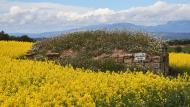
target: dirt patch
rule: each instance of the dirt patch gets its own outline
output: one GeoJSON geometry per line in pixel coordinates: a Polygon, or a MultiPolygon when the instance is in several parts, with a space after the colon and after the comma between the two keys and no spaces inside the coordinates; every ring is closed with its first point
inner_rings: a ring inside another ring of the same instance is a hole
{"type": "Polygon", "coordinates": [[[108,58],[111,56],[109,55],[104,53],[100,55],[92,58],[94,59],[95,60],[96,60],[108,58]]]}
{"type": "Polygon", "coordinates": [[[61,52],[60,57],[63,57],[61,58],[66,57],[76,57],[77,56],[77,52],[76,52],[71,49],[67,50],[65,50],[61,52]]]}
{"type": "Polygon", "coordinates": [[[128,53],[127,53],[123,50],[118,49],[114,49],[112,52],[111,58],[112,57],[121,57],[128,56],[128,53]]]}

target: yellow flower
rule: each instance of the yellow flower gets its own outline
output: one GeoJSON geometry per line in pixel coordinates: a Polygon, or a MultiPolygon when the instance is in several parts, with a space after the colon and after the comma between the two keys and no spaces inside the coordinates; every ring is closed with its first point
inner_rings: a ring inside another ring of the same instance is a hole
{"type": "MultiPolygon", "coordinates": [[[[10,41],[12,42],[1,41],[0,44],[0,106],[4,107],[13,106],[33,107],[46,106],[66,106],[70,107],[79,106],[83,107],[108,106],[168,106],[166,105],[175,106],[188,106],[190,103],[190,96],[189,92],[190,84],[189,75],[182,75],[172,79],[161,76],[156,75],[149,72],[145,74],[138,72],[134,73],[129,71],[122,73],[109,73],[95,72],[78,68],[79,69],[74,69],[70,66],[62,67],[52,62],[48,61],[41,62],[43,61],[22,60],[16,59],[17,57],[25,54],[31,47],[33,43],[23,42],[18,42],[10,41]]],[[[170,53],[170,65],[178,67],[190,67],[190,54],[182,54],[170,53]]]]}

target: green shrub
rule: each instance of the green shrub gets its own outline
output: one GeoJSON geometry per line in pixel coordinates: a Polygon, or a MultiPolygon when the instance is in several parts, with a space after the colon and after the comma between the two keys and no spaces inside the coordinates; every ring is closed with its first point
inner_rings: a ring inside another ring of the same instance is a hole
{"type": "Polygon", "coordinates": [[[82,56],[78,56],[73,58],[68,57],[60,59],[57,59],[57,62],[59,62],[59,64],[63,65],[63,66],[71,64],[74,68],[79,68],[90,69],[96,71],[102,71],[104,72],[108,70],[111,71],[124,71],[125,69],[124,65],[117,63],[112,59],[110,58],[111,59],[106,59],[94,60],[85,55],[80,55],[82,56]]]}
{"type": "Polygon", "coordinates": [[[175,52],[179,52],[177,53],[182,52],[182,47],[178,46],[176,48],[175,46],[175,50],[174,48],[175,52]]]}

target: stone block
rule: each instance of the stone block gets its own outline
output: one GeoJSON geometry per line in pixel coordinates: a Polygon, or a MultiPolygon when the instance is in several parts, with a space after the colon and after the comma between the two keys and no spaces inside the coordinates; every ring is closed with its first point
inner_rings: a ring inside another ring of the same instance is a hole
{"type": "Polygon", "coordinates": [[[59,57],[61,55],[58,53],[47,53],[46,56],[49,57],[59,57]]]}
{"type": "Polygon", "coordinates": [[[124,61],[124,63],[126,64],[130,64],[134,61],[133,60],[132,58],[126,58],[125,56],[124,61]]]}
{"type": "Polygon", "coordinates": [[[118,63],[124,63],[124,61],[123,57],[118,57],[117,60],[118,63]]]}
{"type": "Polygon", "coordinates": [[[161,62],[161,57],[159,56],[153,56],[152,58],[152,62],[159,63],[157,62],[161,62]]]}
{"type": "Polygon", "coordinates": [[[152,63],[151,65],[153,66],[150,68],[156,69],[160,69],[160,63],[152,63]]]}

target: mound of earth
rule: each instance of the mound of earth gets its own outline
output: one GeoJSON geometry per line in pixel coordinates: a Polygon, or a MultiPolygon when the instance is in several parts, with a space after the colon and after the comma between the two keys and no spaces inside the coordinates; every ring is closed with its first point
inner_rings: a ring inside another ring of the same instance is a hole
{"type": "Polygon", "coordinates": [[[149,34],[148,33],[136,32],[131,32],[115,31],[109,32],[111,31],[86,31],[82,32],[78,32],[66,34],[56,37],[43,40],[34,44],[32,49],[30,52],[33,56],[30,58],[43,60],[44,59],[50,59],[62,65],[65,65],[70,64],[75,67],[83,67],[89,69],[95,70],[99,70],[99,69],[103,71],[109,70],[113,70],[118,71],[128,69],[121,63],[117,63],[114,59],[114,57],[122,56],[127,54],[129,53],[142,52],[152,54],[159,54],[159,52],[165,42],[163,40],[155,38],[149,34]]]}

